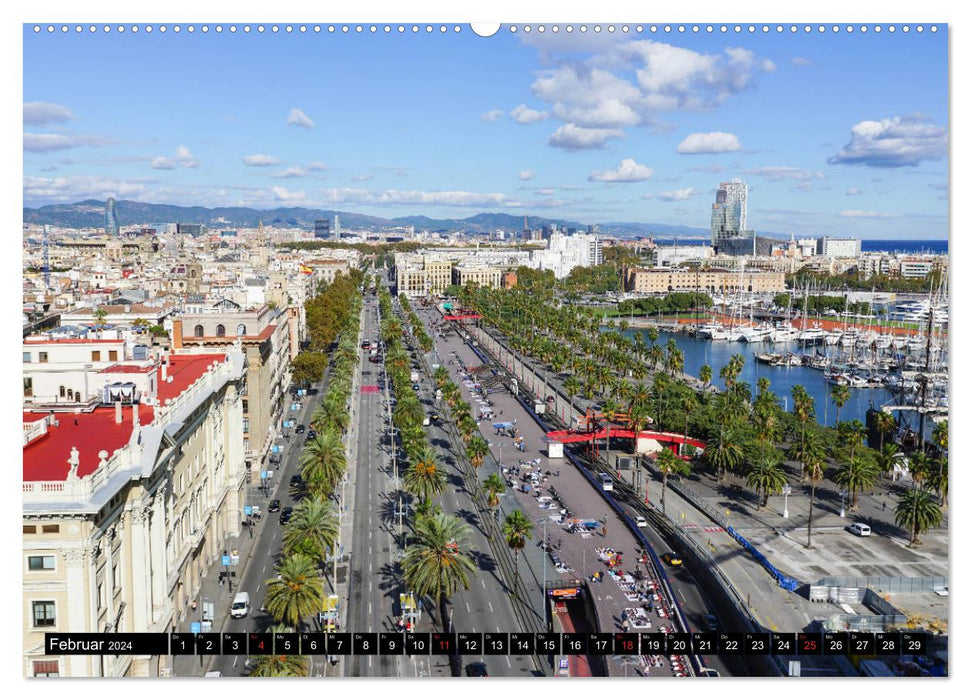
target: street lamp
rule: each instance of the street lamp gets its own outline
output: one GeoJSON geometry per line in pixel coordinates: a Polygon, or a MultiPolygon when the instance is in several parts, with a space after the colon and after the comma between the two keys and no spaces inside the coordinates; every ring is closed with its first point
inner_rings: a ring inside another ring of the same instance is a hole
{"type": "Polygon", "coordinates": [[[839,493],[841,498],[841,502],[840,517],[844,519],[846,514],[845,511],[845,503],[846,489],[840,489],[839,493]]]}
{"type": "Polygon", "coordinates": [[[789,515],[788,508],[788,498],[792,490],[790,485],[787,484],[782,487],[782,493],[785,499],[784,504],[784,511],[782,517],[788,519],[789,515]]]}

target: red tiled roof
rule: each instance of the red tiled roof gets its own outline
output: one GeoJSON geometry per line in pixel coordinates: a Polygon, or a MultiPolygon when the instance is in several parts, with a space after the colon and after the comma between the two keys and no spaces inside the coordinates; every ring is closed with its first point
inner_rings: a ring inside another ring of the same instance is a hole
{"type": "MultiPolygon", "coordinates": [[[[115,407],[100,407],[89,413],[57,413],[58,427],[49,427],[47,435],[27,445],[23,451],[23,481],[52,481],[65,479],[69,470],[68,460],[73,446],[79,450],[78,476],[83,477],[94,472],[99,464],[98,451],[105,450],[110,454],[128,443],[132,432],[132,406],[124,406],[121,424],[115,424],[115,407]]],[[[158,398],[160,402],[177,397],[197,379],[203,375],[211,363],[224,361],[225,353],[181,355],[169,355],[168,376],[173,378],[172,384],[161,381],[161,369],[155,366],[154,371],[158,372],[158,398]]],[[[154,409],[150,406],[138,406],[140,424],[145,425],[153,421],[154,409]]],[[[24,411],[23,422],[36,421],[49,415],[49,413],[24,411]]]]}

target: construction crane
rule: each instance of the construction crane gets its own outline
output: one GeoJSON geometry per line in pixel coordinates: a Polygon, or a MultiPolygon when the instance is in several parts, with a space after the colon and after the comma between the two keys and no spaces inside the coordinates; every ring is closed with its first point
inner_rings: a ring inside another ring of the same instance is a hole
{"type": "Polygon", "coordinates": [[[50,267],[49,244],[49,226],[44,224],[43,231],[43,271],[45,287],[46,291],[50,289],[50,267]]]}

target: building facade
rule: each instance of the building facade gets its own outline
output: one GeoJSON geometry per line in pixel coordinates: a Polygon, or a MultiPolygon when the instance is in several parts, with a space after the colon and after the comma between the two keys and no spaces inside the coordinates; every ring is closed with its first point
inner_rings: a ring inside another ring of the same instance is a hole
{"type": "Polygon", "coordinates": [[[109,677],[121,676],[161,677],[171,672],[171,657],[123,654],[98,656],[47,655],[44,646],[44,633],[69,632],[172,632],[185,629],[203,576],[215,565],[229,537],[239,535],[245,499],[241,398],[245,379],[244,357],[237,347],[225,353],[170,358],[168,379],[164,381],[157,365],[157,391],[150,404],[133,404],[123,412],[120,403],[80,414],[24,413],[23,521],[22,552],[23,671],[25,676],[109,677]]]}
{"type": "Polygon", "coordinates": [[[717,243],[724,239],[741,236],[747,229],[747,185],[739,177],[730,181],[720,183],[716,191],[716,198],[712,206],[711,223],[711,234],[712,244],[717,247],[717,243]]]}
{"type": "Polygon", "coordinates": [[[675,269],[665,268],[643,269],[639,268],[629,271],[626,291],[645,294],[666,294],[672,292],[702,292],[710,294],[719,294],[736,292],[777,293],[785,291],[785,273],[764,271],[752,272],[738,272],[710,269],[675,269]]]}

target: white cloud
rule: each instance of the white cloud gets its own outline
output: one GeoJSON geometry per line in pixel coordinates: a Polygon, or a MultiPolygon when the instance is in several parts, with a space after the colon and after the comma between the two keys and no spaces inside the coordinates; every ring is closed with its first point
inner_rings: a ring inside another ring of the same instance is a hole
{"type": "Polygon", "coordinates": [[[692,197],[704,194],[703,191],[693,188],[684,188],[676,190],[650,195],[644,195],[643,199],[658,199],[664,201],[681,201],[686,200],[692,197]]]}
{"type": "Polygon", "coordinates": [[[307,128],[314,128],[315,124],[302,110],[295,108],[291,108],[287,121],[287,124],[307,128]]]}
{"type": "Polygon", "coordinates": [[[54,103],[37,101],[39,102],[27,102],[23,104],[23,123],[32,126],[44,126],[50,124],[64,122],[74,118],[72,113],[64,106],[54,103]]]}
{"type": "Polygon", "coordinates": [[[198,166],[198,162],[185,145],[179,145],[176,150],[176,159],[181,166],[185,167],[193,168],[198,166]]]}
{"type": "Polygon", "coordinates": [[[624,133],[621,129],[587,128],[572,123],[559,126],[550,137],[548,142],[551,146],[572,151],[603,148],[608,139],[623,137],[624,133]]]}
{"type": "Polygon", "coordinates": [[[176,163],[169,158],[160,156],[153,159],[150,166],[154,169],[165,170],[174,170],[176,167],[176,163]]]}
{"type": "Polygon", "coordinates": [[[856,164],[882,168],[891,168],[917,165],[924,160],[940,160],[947,154],[947,128],[935,125],[921,114],[902,117],[895,117],[878,121],[862,121],[852,127],[850,142],[834,156],[828,159],[829,164],[856,164]]]}
{"type": "Polygon", "coordinates": [[[314,161],[307,164],[306,169],[310,171],[319,171],[326,170],[328,166],[324,163],[319,161],[314,161]]]}
{"type": "Polygon", "coordinates": [[[482,114],[480,118],[483,121],[490,122],[494,122],[499,120],[503,116],[503,112],[498,109],[494,109],[482,114]]]}
{"type": "Polygon", "coordinates": [[[276,158],[270,155],[262,154],[255,154],[253,155],[246,156],[242,159],[245,165],[251,167],[265,167],[278,165],[280,161],[276,158]]]}
{"type": "Polygon", "coordinates": [[[281,186],[273,186],[271,191],[277,200],[288,203],[293,203],[304,202],[306,199],[306,195],[304,191],[300,191],[292,192],[281,186]]]}
{"type": "Polygon", "coordinates": [[[741,172],[758,176],[770,181],[783,181],[787,180],[802,181],[823,180],[824,176],[821,172],[786,166],[767,166],[751,169],[741,171],[741,172]]]}
{"type": "Polygon", "coordinates": [[[373,179],[374,175],[371,173],[366,173],[364,174],[358,175],[351,178],[351,181],[356,182],[364,182],[373,179]]]}
{"type": "Polygon", "coordinates": [[[53,178],[25,176],[23,182],[24,200],[43,200],[49,202],[74,202],[85,199],[102,199],[108,196],[128,198],[143,198],[147,191],[145,181],[131,179],[117,180],[97,176],[57,177],[53,178]]]}
{"type": "Polygon", "coordinates": [[[740,151],[742,147],[736,135],[729,133],[717,131],[718,132],[693,133],[688,135],[677,147],[677,152],[681,154],[713,154],[740,151]]]}
{"type": "Polygon", "coordinates": [[[23,135],[23,150],[34,152],[49,152],[85,146],[104,146],[112,143],[109,139],[92,135],[43,134],[26,132],[23,135]]]}
{"type": "Polygon", "coordinates": [[[623,159],[620,164],[616,169],[608,171],[596,171],[590,174],[588,180],[597,182],[616,183],[629,183],[647,181],[653,174],[653,169],[638,163],[632,159],[623,159]]]}
{"type": "Polygon", "coordinates": [[[325,203],[358,203],[396,205],[476,206],[492,206],[506,203],[506,196],[499,193],[478,193],[463,191],[403,191],[395,190],[373,191],[355,188],[332,188],[321,191],[325,203]]]}
{"type": "Polygon", "coordinates": [[[306,177],[310,174],[308,170],[301,166],[292,166],[280,171],[269,175],[274,178],[286,179],[306,177]]]}
{"type": "Polygon", "coordinates": [[[551,196],[555,194],[555,188],[551,187],[543,188],[536,190],[537,194],[545,196],[551,196]]]}
{"type": "MultiPolygon", "coordinates": [[[[659,125],[659,113],[676,110],[707,110],[718,106],[732,95],[749,88],[758,74],[775,71],[775,64],[745,49],[731,48],[715,54],[707,54],[650,40],[612,41],[585,58],[577,58],[575,51],[564,57],[549,56],[547,61],[556,67],[540,71],[532,86],[533,95],[551,105],[553,115],[568,126],[591,129],[614,129],[638,125],[659,125]]],[[[562,42],[554,41],[542,50],[561,48],[562,42]]],[[[594,148],[604,144],[601,139],[594,148]]]]}
{"type": "Polygon", "coordinates": [[[799,67],[807,67],[812,65],[812,61],[808,59],[801,57],[793,57],[790,61],[792,65],[799,67]]]}
{"type": "Polygon", "coordinates": [[[543,112],[531,109],[522,103],[508,113],[518,124],[530,124],[545,120],[550,115],[546,112],[543,112]]]}
{"type": "Polygon", "coordinates": [[[842,210],[839,215],[840,217],[851,218],[897,218],[898,215],[871,211],[857,210],[842,210]]]}
{"type": "Polygon", "coordinates": [[[849,196],[855,196],[863,194],[861,189],[855,187],[851,187],[846,191],[846,195],[849,196]]]}
{"type": "Polygon", "coordinates": [[[532,179],[535,175],[534,171],[526,169],[528,170],[523,170],[519,172],[519,179],[523,181],[527,181],[532,179]]]}

